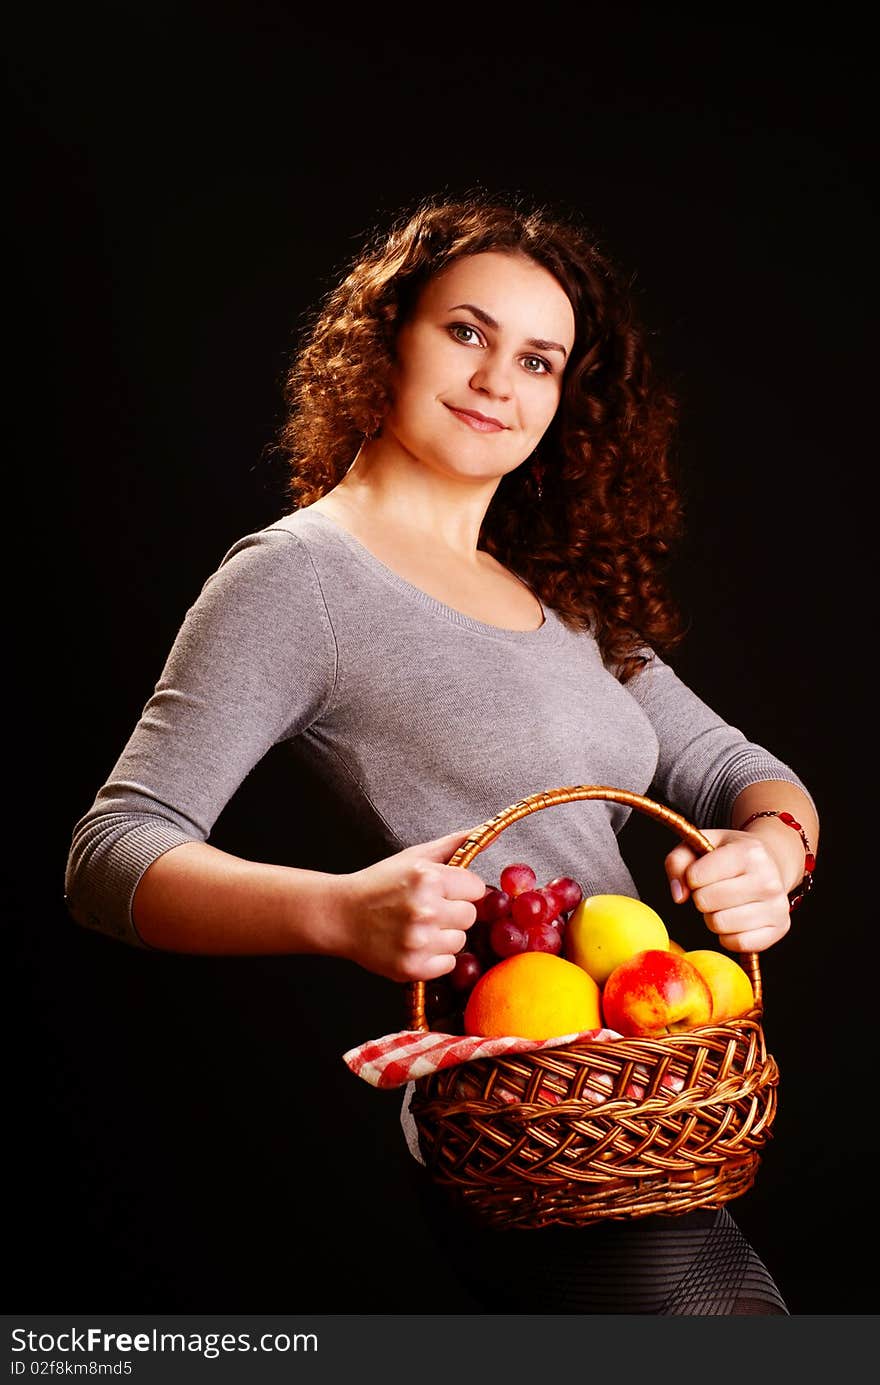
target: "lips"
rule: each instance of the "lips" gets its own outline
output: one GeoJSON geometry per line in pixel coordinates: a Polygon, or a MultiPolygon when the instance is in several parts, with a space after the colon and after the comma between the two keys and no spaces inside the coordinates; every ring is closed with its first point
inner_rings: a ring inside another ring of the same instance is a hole
{"type": "Polygon", "coordinates": [[[483,415],[477,411],[457,408],[447,404],[446,406],[450,412],[468,426],[479,432],[495,432],[507,430],[507,426],[494,417],[483,415]]]}

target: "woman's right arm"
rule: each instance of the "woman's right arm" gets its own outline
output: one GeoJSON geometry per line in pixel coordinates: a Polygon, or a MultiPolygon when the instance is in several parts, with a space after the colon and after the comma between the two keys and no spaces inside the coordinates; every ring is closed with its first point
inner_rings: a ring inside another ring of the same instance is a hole
{"type": "Polygon", "coordinates": [[[132,913],[139,937],[150,946],[166,950],[217,955],[311,953],[343,957],[393,981],[430,980],[451,971],[475,917],[474,902],[484,894],[484,882],[472,872],[445,864],[471,830],[465,829],[407,849],[347,876],[248,861],[201,842],[185,842],[161,855],[146,871],[135,890],[132,913]]]}
{"type": "Polygon", "coordinates": [[[253,767],[275,743],[305,729],[330,702],[335,688],[335,643],[317,579],[302,544],[289,533],[275,531],[239,541],[231,550],[187,614],[157,686],[119,760],[87,813],[76,826],[67,865],[66,894],[69,910],[78,922],[138,945],[191,953],[240,954],[315,952],[344,957],[393,980],[430,979],[450,971],[475,915],[473,903],[484,891],[478,876],[445,864],[467,830],[406,849],[363,870],[342,876],[245,860],[213,847],[206,841],[218,814],[253,767]]]}

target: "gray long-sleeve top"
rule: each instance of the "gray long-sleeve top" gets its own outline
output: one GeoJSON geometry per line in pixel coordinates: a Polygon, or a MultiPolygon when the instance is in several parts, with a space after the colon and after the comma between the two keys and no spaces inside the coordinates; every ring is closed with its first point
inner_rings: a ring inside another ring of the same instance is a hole
{"type": "MultiPolygon", "coordinates": [[[[782,779],[806,788],[792,769],[717,715],[657,655],[625,686],[607,670],[591,634],[571,631],[550,608],[535,631],[511,631],[477,621],[439,602],[391,571],[355,538],[320,512],[304,509],[234,543],[187,613],[158,683],[111,774],[74,830],[66,874],[67,905],[77,922],[143,947],[130,917],[132,900],[143,871],[164,851],[187,840],[207,840],[221,811],[253,767],[280,742],[328,785],[342,823],[356,823],[378,859],[408,845],[478,824],[531,793],[571,784],[604,784],[646,794],[673,807],[697,827],[730,826],[732,804],[743,788],[762,779],[782,779]]],[[[639,894],[616,842],[630,809],[607,802],[579,802],[532,813],[481,852],[470,868],[493,884],[506,861],[524,858],[544,881],[561,874],[577,877],[585,891],[639,894]]]]}

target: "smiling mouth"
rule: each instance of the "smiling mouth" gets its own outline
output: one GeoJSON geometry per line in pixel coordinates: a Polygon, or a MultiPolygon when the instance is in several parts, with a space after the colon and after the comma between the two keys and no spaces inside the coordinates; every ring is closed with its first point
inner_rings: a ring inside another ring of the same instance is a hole
{"type": "Polygon", "coordinates": [[[468,426],[477,431],[486,433],[491,432],[505,431],[508,427],[496,419],[474,411],[459,409],[447,404],[446,406],[450,412],[468,426]]]}

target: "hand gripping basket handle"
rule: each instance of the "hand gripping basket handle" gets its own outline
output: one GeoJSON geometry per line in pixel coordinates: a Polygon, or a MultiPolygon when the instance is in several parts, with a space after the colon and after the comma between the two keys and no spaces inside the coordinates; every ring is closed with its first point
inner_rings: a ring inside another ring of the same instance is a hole
{"type": "MultiPolygon", "coordinates": [[[[599,800],[616,802],[638,811],[669,827],[689,846],[702,856],[715,848],[702,833],[677,812],[637,793],[602,785],[574,785],[533,794],[508,807],[475,829],[449,860],[449,864],[465,868],[509,826],[534,812],[560,804],[582,800],[599,800]]],[[[425,1011],[425,984],[422,980],[407,983],[408,1027],[412,1030],[429,1030],[425,1011]]],[[[743,954],[743,963],[753,985],[756,1009],[760,1011],[762,1004],[762,985],[757,952],[743,954]]]]}

